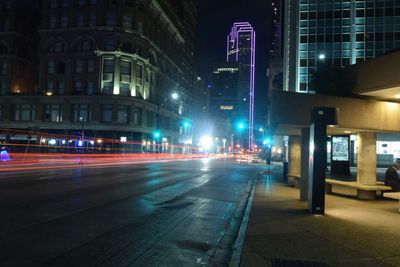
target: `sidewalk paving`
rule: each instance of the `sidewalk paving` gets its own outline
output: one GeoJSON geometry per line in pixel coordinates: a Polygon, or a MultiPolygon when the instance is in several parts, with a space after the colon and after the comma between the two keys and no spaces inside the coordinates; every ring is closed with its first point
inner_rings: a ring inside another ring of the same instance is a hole
{"type": "Polygon", "coordinates": [[[383,199],[368,201],[335,195],[326,195],[326,216],[308,214],[307,203],[299,201],[299,190],[282,184],[282,169],[278,166],[274,166],[272,175],[260,175],[258,180],[241,259],[241,266],[354,266],[400,266],[400,215],[398,211],[398,201],[383,199]]]}

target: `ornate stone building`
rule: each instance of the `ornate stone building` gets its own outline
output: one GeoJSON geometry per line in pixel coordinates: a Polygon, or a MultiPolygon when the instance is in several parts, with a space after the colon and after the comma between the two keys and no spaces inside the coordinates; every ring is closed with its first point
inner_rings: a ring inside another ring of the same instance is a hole
{"type": "MultiPolygon", "coordinates": [[[[34,95],[2,96],[0,102],[5,113],[0,123],[0,128],[23,129],[38,132],[55,133],[73,137],[82,136],[82,127],[86,138],[85,146],[90,146],[89,140],[105,139],[130,143],[135,150],[152,150],[151,144],[158,143],[163,145],[163,150],[172,145],[191,143],[191,129],[183,126],[183,122],[190,120],[193,88],[196,77],[194,66],[194,35],[196,23],[196,1],[130,0],[46,0],[41,3],[41,7],[38,51],[39,57],[38,71],[39,85],[34,95]],[[160,140],[154,140],[153,134],[156,130],[161,133],[160,140]]],[[[57,144],[66,140],[56,139],[57,144]]]]}

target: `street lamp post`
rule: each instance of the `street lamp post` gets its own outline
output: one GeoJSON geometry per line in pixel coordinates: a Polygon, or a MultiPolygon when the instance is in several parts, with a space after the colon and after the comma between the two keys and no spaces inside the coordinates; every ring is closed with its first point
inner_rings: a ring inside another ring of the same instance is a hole
{"type": "MultiPolygon", "coordinates": [[[[162,104],[167,101],[168,98],[164,99],[163,103],[160,103],[160,96],[158,97],[157,106],[156,127],[156,131],[153,135],[153,136],[155,139],[157,150],[158,154],[160,151],[161,153],[160,148],[162,144],[162,135],[160,129],[160,109],[162,104]],[[161,139],[161,144],[159,143],[159,139],[161,139]]],[[[172,99],[173,100],[175,101],[179,99],[179,95],[177,92],[173,92],[170,96],[172,99]]]]}
{"type": "Polygon", "coordinates": [[[80,117],[79,119],[81,123],[81,157],[80,161],[82,164],[83,155],[84,139],[85,138],[84,131],[84,122],[85,122],[83,117],[80,117]]]}

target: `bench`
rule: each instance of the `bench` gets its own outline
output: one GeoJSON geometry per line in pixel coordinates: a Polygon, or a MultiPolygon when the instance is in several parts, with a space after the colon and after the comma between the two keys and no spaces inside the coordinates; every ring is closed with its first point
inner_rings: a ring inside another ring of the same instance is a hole
{"type": "Polygon", "coordinates": [[[382,195],[382,192],[387,191],[392,191],[391,187],[387,186],[380,182],[378,182],[374,185],[366,185],[353,181],[343,181],[332,179],[325,179],[326,187],[326,193],[334,193],[353,196],[357,196],[360,199],[369,200],[376,199],[376,195],[382,195]]]}
{"type": "Polygon", "coordinates": [[[387,192],[389,193],[384,193],[383,195],[384,197],[394,199],[399,200],[399,213],[400,211],[400,192],[387,192]]]}

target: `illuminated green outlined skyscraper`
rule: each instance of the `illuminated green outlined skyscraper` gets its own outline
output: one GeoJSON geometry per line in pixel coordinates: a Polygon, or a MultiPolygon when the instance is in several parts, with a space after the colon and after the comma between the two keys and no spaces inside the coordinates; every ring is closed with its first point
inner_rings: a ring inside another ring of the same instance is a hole
{"type": "Polygon", "coordinates": [[[320,66],[325,63],[330,63],[342,67],[382,55],[400,47],[400,0],[355,0],[341,1],[327,0],[323,1],[311,0],[296,1],[292,0],[285,0],[284,31],[285,36],[284,57],[284,90],[308,93],[310,90],[309,86],[312,73],[320,66]]]}

